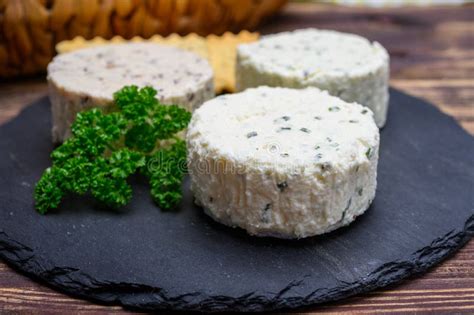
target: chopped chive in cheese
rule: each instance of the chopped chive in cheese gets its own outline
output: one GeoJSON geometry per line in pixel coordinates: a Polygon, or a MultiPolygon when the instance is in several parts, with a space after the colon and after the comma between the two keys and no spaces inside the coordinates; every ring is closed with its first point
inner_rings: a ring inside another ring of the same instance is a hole
{"type": "Polygon", "coordinates": [[[377,126],[382,127],[385,123],[388,105],[389,54],[379,43],[370,41],[358,35],[325,30],[311,29],[303,29],[290,32],[286,32],[262,37],[259,41],[240,45],[237,52],[236,79],[237,89],[241,91],[247,88],[265,85],[293,88],[317,87],[327,91],[332,95],[337,96],[348,102],[356,102],[366,106],[372,110],[377,126]]]}
{"type": "Polygon", "coordinates": [[[375,195],[379,137],[379,131],[371,115],[362,114],[363,107],[355,103],[347,103],[316,88],[298,89],[259,87],[236,94],[228,95],[225,100],[218,98],[208,101],[195,111],[187,132],[188,162],[191,179],[191,188],[197,201],[212,218],[227,225],[240,227],[255,235],[273,236],[287,238],[299,238],[324,233],[348,224],[365,211],[375,195]],[[337,112],[328,112],[328,103],[339,108],[337,112]],[[357,119],[358,124],[346,122],[357,119]],[[208,201],[212,194],[213,202],[208,201]]]}
{"type": "Polygon", "coordinates": [[[254,137],[258,135],[257,132],[250,132],[247,134],[247,138],[251,138],[254,137]]]}

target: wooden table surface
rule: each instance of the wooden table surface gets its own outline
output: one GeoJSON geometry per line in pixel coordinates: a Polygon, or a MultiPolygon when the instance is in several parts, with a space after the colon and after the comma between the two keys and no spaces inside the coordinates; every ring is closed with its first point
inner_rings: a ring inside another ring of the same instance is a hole
{"type": "MultiPolygon", "coordinates": [[[[470,133],[474,135],[474,6],[423,8],[395,8],[375,9],[338,7],[316,4],[291,4],[278,16],[260,28],[262,34],[312,26],[357,33],[379,42],[387,48],[391,56],[391,85],[413,95],[427,99],[452,116],[470,133]]],[[[474,241],[471,241],[455,255],[423,275],[406,280],[400,284],[351,298],[341,302],[308,308],[302,311],[312,313],[327,313],[346,312],[351,314],[368,313],[474,313],[474,241]]],[[[69,297],[37,283],[16,272],[0,261],[0,314],[21,313],[50,313],[79,312],[83,314],[116,313],[124,312],[120,307],[99,305],[69,297]]],[[[47,94],[47,87],[43,76],[37,78],[0,82],[0,123],[10,120],[24,107],[47,94]]],[[[466,193],[474,193],[474,187],[466,187],[466,193]]]]}

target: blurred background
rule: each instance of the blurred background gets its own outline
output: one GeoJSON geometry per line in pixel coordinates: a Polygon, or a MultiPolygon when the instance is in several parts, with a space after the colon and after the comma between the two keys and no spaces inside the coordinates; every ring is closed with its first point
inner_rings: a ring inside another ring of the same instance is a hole
{"type": "MultiPolygon", "coordinates": [[[[6,78],[39,73],[43,71],[55,53],[55,43],[80,36],[89,39],[98,36],[108,39],[117,34],[127,39],[137,36],[148,38],[155,34],[168,35],[172,33],[183,35],[194,32],[200,35],[216,34],[220,35],[226,31],[237,32],[244,29],[251,30],[258,30],[264,33],[278,30],[278,27],[260,29],[261,26],[270,24],[274,21],[271,17],[280,16],[284,6],[294,8],[300,3],[304,5],[313,4],[325,14],[319,18],[331,20],[332,10],[336,13],[339,7],[350,6],[356,8],[355,14],[366,8],[401,7],[444,5],[458,5],[473,1],[453,0],[336,0],[314,1],[260,0],[123,0],[0,0],[0,77],[6,78]]],[[[296,18],[291,28],[318,25],[319,20],[306,21],[300,25],[296,18]]]]}

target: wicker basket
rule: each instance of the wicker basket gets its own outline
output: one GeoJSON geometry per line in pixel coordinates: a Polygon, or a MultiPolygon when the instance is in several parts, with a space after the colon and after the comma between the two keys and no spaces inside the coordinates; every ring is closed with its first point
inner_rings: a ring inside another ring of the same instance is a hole
{"type": "Polygon", "coordinates": [[[201,35],[213,34],[221,34],[226,31],[236,31],[255,28],[261,20],[277,11],[287,0],[91,0],[0,0],[0,77],[33,74],[44,70],[54,54],[54,46],[57,42],[77,36],[110,38],[116,34],[126,38],[140,36],[147,38],[155,34],[167,35],[174,32],[185,35],[190,32],[195,32],[201,35]]]}

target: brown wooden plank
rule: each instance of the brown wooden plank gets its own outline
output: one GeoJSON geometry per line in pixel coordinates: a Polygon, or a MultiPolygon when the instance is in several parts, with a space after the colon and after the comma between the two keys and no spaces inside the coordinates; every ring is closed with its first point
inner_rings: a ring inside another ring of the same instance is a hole
{"type": "Polygon", "coordinates": [[[42,76],[41,78],[36,78],[21,80],[16,79],[8,81],[0,82],[0,124],[1,124],[9,120],[16,115],[23,108],[39,98],[47,95],[47,85],[45,80],[42,76]]]}
{"type": "Polygon", "coordinates": [[[390,85],[407,93],[427,100],[439,107],[445,113],[454,117],[469,133],[474,134],[474,79],[470,80],[452,80],[448,79],[436,80],[414,80],[392,79],[390,85]]]}

